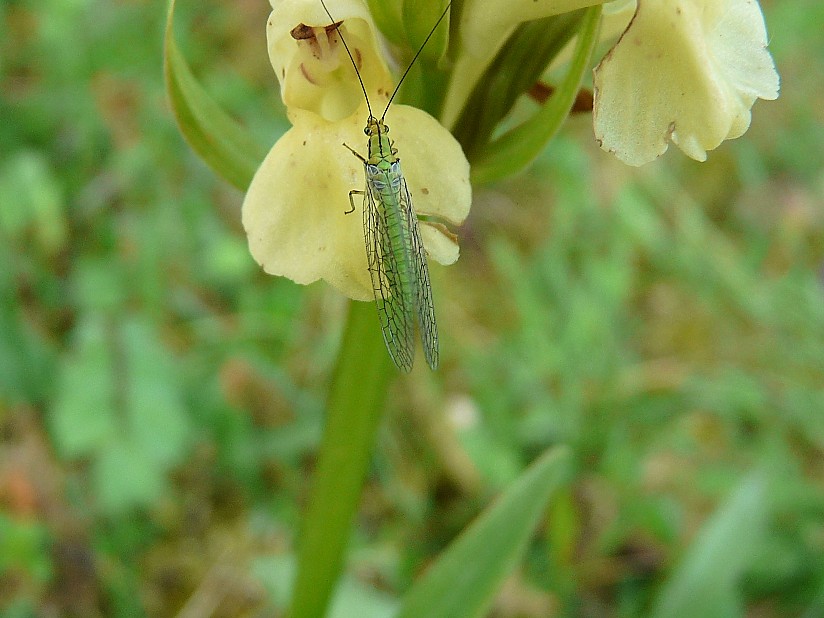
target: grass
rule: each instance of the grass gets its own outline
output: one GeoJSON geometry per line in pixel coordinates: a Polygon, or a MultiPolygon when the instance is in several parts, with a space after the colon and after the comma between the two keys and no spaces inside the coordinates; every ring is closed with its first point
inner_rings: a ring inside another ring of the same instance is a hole
{"type": "MultiPolygon", "coordinates": [[[[823,11],[817,1],[763,3],[784,88],[779,101],[756,103],[751,131],[697,165],[675,151],[639,171],[623,167],[594,146],[588,119],[572,119],[527,175],[477,189],[470,219],[461,231],[462,257],[454,267],[432,269],[442,338],[442,369],[393,382],[358,515],[336,611],[387,615],[431,561],[550,444],[569,444],[574,454],[573,478],[566,491],[555,494],[538,533],[494,604],[495,615],[683,615],[684,601],[702,593],[708,615],[819,615],[823,610],[824,297],[821,277],[824,138],[818,103],[824,95],[823,11]]],[[[248,254],[239,216],[242,195],[213,176],[182,141],[165,101],[161,67],[164,11],[157,4],[17,0],[0,8],[0,358],[0,610],[7,616],[57,615],[271,615],[286,607],[294,564],[294,549],[323,426],[324,402],[347,311],[341,297],[321,284],[305,288],[260,273],[248,254]]],[[[208,90],[267,146],[283,129],[276,85],[264,49],[265,3],[202,7],[180,6],[182,45],[208,90]]]]}

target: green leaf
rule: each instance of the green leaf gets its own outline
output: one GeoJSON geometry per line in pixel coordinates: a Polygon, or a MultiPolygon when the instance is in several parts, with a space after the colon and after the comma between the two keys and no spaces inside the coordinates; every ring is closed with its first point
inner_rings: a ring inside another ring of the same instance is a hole
{"type": "Polygon", "coordinates": [[[566,482],[569,474],[571,453],[567,447],[557,447],[548,451],[525,471],[494,504],[486,509],[445,551],[408,593],[403,601],[399,618],[455,618],[483,616],[502,583],[518,564],[551,494],[566,482]]]}
{"type": "Polygon", "coordinates": [[[374,303],[351,302],[348,320],[329,393],[326,423],[318,457],[308,508],[303,521],[298,556],[298,569],[290,615],[294,618],[319,618],[324,616],[331,595],[337,584],[343,563],[343,557],[369,462],[390,375],[390,362],[381,337],[374,303]]]}
{"type": "Polygon", "coordinates": [[[20,242],[26,242],[27,234],[31,234],[37,241],[33,249],[38,249],[47,255],[53,255],[64,248],[67,240],[67,230],[63,192],[54,170],[50,167],[47,157],[39,151],[21,150],[6,160],[0,169],[0,234],[7,238],[20,242]]]}
{"type": "Polygon", "coordinates": [[[526,22],[519,25],[496,55],[494,59],[476,84],[454,128],[454,134],[471,160],[488,142],[499,123],[509,114],[519,97],[528,92],[541,78],[546,69],[579,29],[585,10],[578,10],[526,22]]]}
{"type": "MultiPolygon", "coordinates": [[[[5,266],[0,272],[0,400],[3,405],[14,405],[23,402],[42,402],[53,389],[55,354],[48,340],[49,336],[31,319],[30,310],[19,298],[20,291],[16,280],[19,276],[15,268],[14,250],[10,243],[0,248],[0,260],[5,266]]],[[[31,256],[21,253],[20,259],[29,260],[31,256]]]]}
{"type": "Polygon", "coordinates": [[[55,441],[64,456],[71,459],[87,457],[93,460],[95,493],[103,510],[110,513],[135,505],[147,504],[157,499],[166,486],[165,474],[184,457],[190,433],[183,403],[174,359],[151,326],[136,320],[126,320],[121,324],[99,317],[88,317],[78,326],[76,348],[65,359],[59,378],[57,402],[51,413],[51,426],[55,441]]]}
{"type": "Polygon", "coordinates": [[[470,158],[472,183],[489,183],[512,175],[526,168],[543,150],[562,125],[571,110],[584,74],[589,69],[592,53],[598,41],[601,7],[597,6],[587,9],[583,18],[570,65],[565,78],[544,106],[524,122],[481,149],[477,156],[470,158]]]}
{"type": "Polygon", "coordinates": [[[223,111],[197,81],[174,39],[173,24],[174,0],[170,0],[165,33],[164,67],[167,93],[181,131],[192,147],[214,171],[240,190],[246,190],[266,151],[246,130],[223,111]]]}
{"type": "Polygon", "coordinates": [[[742,602],[736,587],[737,581],[754,556],[764,538],[768,513],[766,483],[760,476],[753,476],[744,480],[724,506],[719,509],[704,526],[695,539],[681,563],[660,593],[653,616],[657,618],[677,618],[683,616],[701,616],[707,618],[720,618],[743,615],[742,602]]]}
{"type": "MultiPolygon", "coordinates": [[[[166,488],[165,471],[158,463],[150,457],[150,453],[142,449],[128,436],[118,436],[101,445],[93,466],[93,477],[95,484],[95,497],[101,510],[105,513],[112,514],[120,513],[133,506],[154,504],[166,488]]],[[[163,441],[158,435],[157,441],[163,441]]]]}
{"type": "Polygon", "coordinates": [[[403,7],[404,21],[408,41],[409,55],[403,58],[400,68],[404,72],[398,78],[403,80],[396,101],[417,107],[435,116],[439,114],[447,87],[448,72],[439,68],[439,62],[447,50],[449,39],[449,29],[452,9],[440,20],[447,6],[447,0],[432,0],[424,3],[419,1],[405,2],[403,7]],[[420,56],[413,59],[420,49],[420,56]]]}
{"type": "Polygon", "coordinates": [[[131,442],[160,468],[164,469],[175,464],[185,456],[185,448],[189,435],[189,426],[180,390],[180,378],[176,369],[175,359],[165,347],[152,326],[142,321],[130,320],[122,324],[120,330],[120,341],[126,356],[128,371],[128,384],[124,390],[125,400],[129,416],[128,427],[131,442]]]}
{"type": "Polygon", "coordinates": [[[14,581],[14,575],[8,572],[22,571],[33,576],[38,581],[46,582],[53,573],[53,569],[49,547],[49,531],[44,525],[36,521],[30,521],[26,519],[16,520],[0,511],[0,582],[9,574],[12,578],[6,581],[14,581]]]}
{"type": "Polygon", "coordinates": [[[404,44],[404,28],[403,24],[401,0],[368,0],[369,11],[373,18],[377,27],[388,40],[395,45],[400,45],[404,44]]]}
{"type": "Polygon", "coordinates": [[[434,30],[436,24],[446,8],[448,0],[431,1],[422,3],[418,0],[411,1],[407,0],[403,6],[403,21],[411,49],[416,53],[421,50],[420,58],[434,62],[438,61],[446,52],[449,36],[450,16],[447,14],[434,30]]]}
{"type": "Polygon", "coordinates": [[[61,455],[67,458],[76,458],[89,455],[114,436],[116,432],[114,411],[115,383],[112,371],[113,361],[106,324],[102,319],[92,317],[84,320],[76,327],[74,349],[64,358],[57,382],[57,396],[50,415],[50,428],[55,442],[61,455]]]}

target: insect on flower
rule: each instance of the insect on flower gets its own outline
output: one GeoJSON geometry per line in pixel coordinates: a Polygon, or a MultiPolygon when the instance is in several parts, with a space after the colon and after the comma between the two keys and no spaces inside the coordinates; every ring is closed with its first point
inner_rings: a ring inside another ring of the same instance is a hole
{"type": "Polygon", "coordinates": [[[380,118],[375,116],[356,62],[339,28],[342,22],[336,22],[322,0],[323,7],[340,37],[354,68],[364,95],[369,115],[364,130],[368,140],[366,157],[344,144],[364,165],[366,185],[364,190],[352,190],[349,194],[351,209],[344,214],[350,214],[356,210],[354,195],[363,195],[363,226],[368,266],[384,339],[388,351],[396,367],[408,373],[412,369],[415,351],[414,330],[417,321],[426,360],[431,369],[437,369],[439,361],[438,334],[428,269],[427,259],[411,197],[394,143],[388,136],[389,128],[384,121],[387,112],[404,79],[429,40],[448,13],[451,6],[450,1],[400,79],[380,118]]]}

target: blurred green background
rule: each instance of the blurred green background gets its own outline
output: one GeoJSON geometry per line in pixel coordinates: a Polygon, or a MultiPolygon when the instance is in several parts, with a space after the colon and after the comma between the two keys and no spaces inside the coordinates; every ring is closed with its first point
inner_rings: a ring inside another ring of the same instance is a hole
{"type": "MultiPolygon", "coordinates": [[[[431,267],[442,343],[442,368],[432,375],[420,362],[412,376],[395,380],[362,503],[339,600],[342,616],[383,615],[429,561],[535,456],[554,443],[572,444],[577,462],[573,485],[552,503],[542,533],[495,603],[495,616],[646,616],[662,588],[701,577],[724,588],[694,615],[824,616],[824,120],[824,6],[817,0],[763,2],[783,89],[778,101],[756,103],[751,131],[695,164],[675,150],[641,170],[624,167],[594,146],[589,117],[575,117],[526,176],[476,190],[471,216],[461,232],[462,257],[454,267],[431,267]],[[741,495],[738,525],[723,527],[723,505],[741,495]]],[[[4,616],[207,616],[276,615],[288,594],[293,549],[323,421],[323,404],[347,303],[324,283],[303,287],[261,273],[247,251],[240,219],[241,194],[214,176],[182,141],[166,102],[161,68],[165,3],[140,0],[5,0],[0,6],[0,613],[4,616]]],[[[207,89],[268,146],[287,127],[265,47],[266,2],[180,3],[178,38],[207,89]]]]}

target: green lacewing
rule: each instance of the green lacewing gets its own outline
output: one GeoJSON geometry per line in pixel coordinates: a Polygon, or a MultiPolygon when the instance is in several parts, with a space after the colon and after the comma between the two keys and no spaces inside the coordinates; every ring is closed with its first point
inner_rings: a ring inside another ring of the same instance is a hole
{"type": "Polygon", "coordinates": [[[415,347],[414,330],[417,321],[426,361],[432,370],[437,369],[439,361],[438,335],[426,256],[410,194],[402,172],[397,150],[388,136],[389,128],[384,121],[387,112],[405,77],[450,9],[450,1],[400,79],[380,118],[374,116],[366,89],[353,56],[339,28],[341,22],[336,22],[322,0],[322,5],[338,33],[353,65],[365,97],[369,114],[364,131],[368,138],[366,157],[344,144],[364,165],[366,189],[350,191],[349,197],[352,213],[356,208],[353,195],[363,195],[363,224],[368,266],[383,336],[389,354],[396,366],[403,371],[410,372],[414,363],[415,347]]]}

